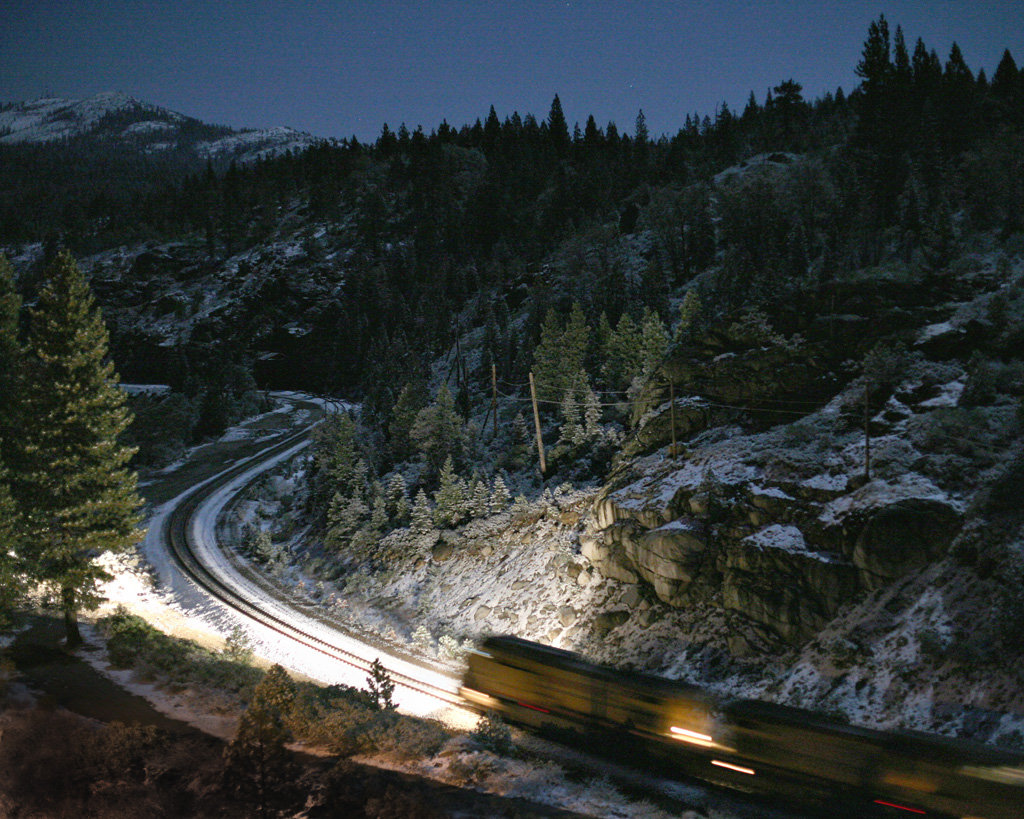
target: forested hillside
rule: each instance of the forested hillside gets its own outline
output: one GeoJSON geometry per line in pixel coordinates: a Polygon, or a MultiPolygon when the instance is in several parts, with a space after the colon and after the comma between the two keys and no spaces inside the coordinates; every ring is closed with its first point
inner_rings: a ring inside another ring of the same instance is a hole
{"type": "MultiPolygon", "coordinates": [[[[113,355],[124,380],[168,384],[172,392],[135,399],[141,461],[156,464],[260,407],[259,388],[299,388],[360,401],[358,419],[343,415],[321,431],[312,462],[290,476],[275,527],[257,525],[243,532],[247,554],[269,567],[299,564],[320,582],[384,583],[444,562],[460,544],[489,559],[465,532],[498,514],[511,516],[510,531],[557,519],[576,551],[556,571],[614,591],[585,605],[620,612],[591,630],[551,614],[519,630],[598,653],[643,644],[652,667],[714,670],[724,646],[737,657],[802,645],[864,665],[871,640],[894,643],[909,629],[924,648],[913,662],[969,680],[971,663],[1014,676],[1005,661],[1019,651],[1020,501],[1024,328],[1024,76],[1007,50],[995,68],[969,67],[954,43],[945,56],[879,18],[866,34],[856,88],[806,100],[798,79],[788,78],[739,109],[689,114],[675,135],[651,136],[641,111],[633,124],[568,123],[556,95],[545,118],[494,111],[462,127],[384,128],[373,145],[346,138],[248,162],[174,165],[173,155],[121,154],[88,136],[54,146],[2,146],[0,242],[7,243],[26,300],[33,299],[36,273],[62,242],[80,257],[110,325],[113,355]],[[109,162],[117,171],[48,188],[59,151],[71,162],[109,162]],[[910,617],[937,588],[949,605],[927,622],[910,617]],[[697,625],[676,619],[675,611],[714,612],[697,625]],[[538,395],[538,431],[531,416],[531,375],[538,395]],[[672,646],[684,627],[694,627],[693,643],[672,646]],[[543,438],[546,461],[541,475],[535,434],[543,438]],[[882,605],[891,605],[889,621],[870,620],[882,605]],[[976,611],[981,596],[996,603],[984,616],[976,611]]],[[[434,616],[432,627],[462,632],[499,625],[477,604],[434,616]]],[[[793,678],[777,678],[774,691],[795,696],[793,678]]]]}

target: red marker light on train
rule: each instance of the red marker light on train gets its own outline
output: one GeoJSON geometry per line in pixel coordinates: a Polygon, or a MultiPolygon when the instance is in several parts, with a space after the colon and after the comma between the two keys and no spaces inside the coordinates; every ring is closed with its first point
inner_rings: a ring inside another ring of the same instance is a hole
{"type": "Polygon", "coordinates": [[[917,809],[876,799],[874,802],[881,805],[917,814],[925,815],[927,813],[923,810],[917,809]]]}

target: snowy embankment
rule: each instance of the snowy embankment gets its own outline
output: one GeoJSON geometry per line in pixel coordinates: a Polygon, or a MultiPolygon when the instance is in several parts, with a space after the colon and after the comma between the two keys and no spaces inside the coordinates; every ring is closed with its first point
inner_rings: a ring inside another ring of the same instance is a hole
{"type": "MultiPolygon", "coordinates": [[[[220,488],[199,506],[191,522],[191,532],[196,551],[202,562],[238,593],[264,611],[368,665],[378,658],[389,671],[437,687],[456,696],[458,684],[454,679],[384,652],[378,647],[356,640],[278,600],[267,597],[241,573],[229,554],[218,545],[216,536],[217,520],[230,500],[257,475],[294,457],[309,445],[307,440],[257,465],[220,488]]],[[[228,616],[237,619],[246,630],[258,655],[327,684],[341,684],[362,688],[366,679],[365,667],[331,657],[317,650],[289,639],[266,626],[229,611],[228,616]]],[[[419,716],[451,718],[450,708],[437,699],[399,684],[395,691],[395,700],[402,711],[419,716]]]]}

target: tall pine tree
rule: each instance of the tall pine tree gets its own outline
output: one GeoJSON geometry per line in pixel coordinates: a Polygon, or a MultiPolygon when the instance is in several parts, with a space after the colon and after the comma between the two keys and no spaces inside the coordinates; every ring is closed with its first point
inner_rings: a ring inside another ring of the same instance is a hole
{"type": "Polygon", "coordinates": [[[117,442],[131,421],[124,393],[118,388],[113,363],[107,359],[108,334],[82,273],[68,251],[60,252],[46,269],[36,308],[30,312],[29,335],[21,369],[19,402],[24,423],[15,443],[17,455],[10,488],[23,516],[27,564],[33,577],[60,594],[69,647],[82,643],[76,616],[80,609],[94,607],[99,601],[98,584],[111,578],[97,560],[104,551],[124,552],[141,538],[135,474],[126,468],[134,450],[117,442]]]}
{"type": "Polygon", "coordinates": [[[6,258],[0,253],[0,454],[9,454],[11,434],[17,425],[15,418],[16,375],[20,354],[20,348],[18,340],[18,323],[21,306],[21,299],[15,287],[13,271],[6,258]]]}
{"type": "Polygon", "coordinates": [[[8,475],[0,459],[0,628],[11,621],[14,609],[21,599],[24,588],[24,567],[21,560],[20,519],[17,508],[10,493],[7,481],[8,475]]]}

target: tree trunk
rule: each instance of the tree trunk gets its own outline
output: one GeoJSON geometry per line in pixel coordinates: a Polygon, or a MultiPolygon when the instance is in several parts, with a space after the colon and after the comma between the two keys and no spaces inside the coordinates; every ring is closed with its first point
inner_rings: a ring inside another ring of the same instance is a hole
{"type": "Polygon", "coordinates": [[[66,635],[66,648],[73,649],[81,646],[84,642],[79,630],[77,619],[77,602],[76,593],[74,587],[64,586],[62,590],[62,602],[66,635]]]}

